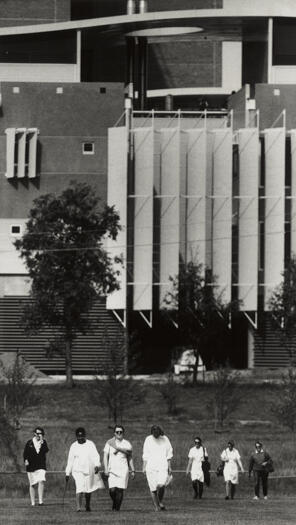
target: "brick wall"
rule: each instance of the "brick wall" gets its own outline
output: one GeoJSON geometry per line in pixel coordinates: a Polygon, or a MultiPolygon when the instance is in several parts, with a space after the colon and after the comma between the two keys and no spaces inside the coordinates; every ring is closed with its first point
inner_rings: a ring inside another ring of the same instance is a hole
{"type": "Polygon", "coordinates": [[[10,26],[25,25],[54,22],[65,21],[70,19],[70,4],[71,0],[1,0],[0,5],[0,26],[10,26]]]}
{"type": "Polygon", "coordinates": [[[172,42],[149,44],[149,52],[148,67],[149,89],[173,88],[192,87],[204,87],[221,86],[222,47],[220,42],[199,40],[195,42],[172,42]]]}

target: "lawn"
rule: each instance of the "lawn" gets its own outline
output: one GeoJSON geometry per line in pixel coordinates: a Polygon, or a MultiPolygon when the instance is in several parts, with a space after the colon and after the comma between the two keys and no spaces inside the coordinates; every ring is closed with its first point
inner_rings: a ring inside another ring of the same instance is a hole
{"type": "Polygon", "coordinates": [[[112,524],[131,524],[135,525],[168,524],[184,525],[190,523],[208,525],[246,525],[252,523],[263,525],[280,524],[286,525],[295,523],[295,517],[296,503],[294,498],[273,498],[267,501],[254,501],[247,499],[238,499],[227,502],[222,499],[207,499],[197,502],[190,499],[168,496],[167,501],[168,511],[159,513],[153,512],[148,494],[141,497],[126,497],[121,512],[114,514],[110,509],[110,505],[106,495],[94,497],[91,513],[76,513],[74,509],[74,500],[67,498],[63,507],[61,499],[49,499],[44,507],[38,507],[32,508],[28,505],[28,501],[23,499],[1,501],[1,524],[16,524],[20,525],[39,524],[44,525],[93,523],[112,524]]]}
{"type": "Polygon", "coordinates": [[[226,424],[222,432],[215,432],[211,402],[212,386],[200,384],[196,388],[180,386],[178,392],[178,413],[172,417],[167,414],[166,406],[156,385],[148,385],[145,402],[138,406],[130,406],[123,418],[127,437],[133,444],[136,470],[140,471],[143,441],[150,430],[151,424],[155,422],[162,424],[174,447],[174,480],[166,495],[167,512],[154,513],[145,479],[142,473],[138,472],[135,481],[131,481],[120,513],[111,513],[108,491],[100,491],[93,496],[93,513],[75,514],[74,484],[71,479],[63,507],[64,472],[69,446],[75,440],[74,431],[77,426],[84,425],[89,438],[95,442],[102,458],[102,450],[106,441],[112,434],[112,423],[99,398],[96,404],[92,403],[89,394],[90,384],[79,382],[72,391],[59,384],[34,387],[40,399],[39,404],[24,413],[21,424],[19,455],[20,463],[24,442],[31,437],[32,429],[37,425],[44,426],[50,450],[48,457],[48,469],[57,473],[48,473],[46,486],[45,507],[30,508],[26,474],[4,474],[8,470],[13,470],[12,462],[2,446],[0,461],[0,484],[1,524],[66,524],[71,523],[133,524],[174,523],[181,525],[189,523],[243,525],[253,522],[262,525],[295,523],[296,499],[296,450],[294,434],[279,425],[273,415],[272,408],[280,393],[280,386],[267,384],[240,384],[241,402],[226,424]],[[260,438],[274,459],[275,471],[270,480],[270,500],[253,501],[253,485],[246,475],[241,476],[235,501],[224,501],[224,482],[213,473],[211,487],[205,490],[202,502],[192,500],[192,490],[190,481],[183,472],[187,463],[187,455],[194,435],[201,435],[208,450],[213,470],[217,467],[221,451],[230,437],[234,439],[242,457],[244,468],[248,468],[248,459],[256,438],[260,438]]]}

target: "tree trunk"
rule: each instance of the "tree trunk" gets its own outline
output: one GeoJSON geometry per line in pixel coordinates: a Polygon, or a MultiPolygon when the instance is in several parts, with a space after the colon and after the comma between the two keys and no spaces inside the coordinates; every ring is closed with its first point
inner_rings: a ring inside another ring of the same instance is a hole
{"type": "Polygon", "coordinates": [[[74,384],[73,382],[72,367],[72,341],[68,338],[65,342],[65,363],[66,381],[66,385],[68,388],[72,388],[74,384]]]}

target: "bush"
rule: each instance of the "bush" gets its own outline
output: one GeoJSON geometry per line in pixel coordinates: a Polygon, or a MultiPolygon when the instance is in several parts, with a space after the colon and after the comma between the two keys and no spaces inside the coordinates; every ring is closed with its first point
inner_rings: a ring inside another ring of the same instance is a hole
{"type": "Polygon", "coordinates": [[[167,406],[167,413],[170,415],[176,415],[178,412],[177,402],[179,397],[179,388],[177,383],[172,372],[169,372],[164,383],[159,386],[159,390],[167,406]]]}
{"type": "Polygon", "coordinates": [[[240,394],[237,387],[237,383],[240,376],[239,372],[232,370],[229,366],[223,367],[221,366],[213,372],[213,393],[212,406],[214,410],[215,429],[222,429],[226,420],[233,411],[240,404],[240,394]]]}
{"type": "Polygon", "coordinates": [[[280,391],[278,397],[278,401],[274,407],[272,407],[272,411],[278,420],[281,425],[288,427],[293,433],[296,428],[296,368],[288,368],[288,374],[282,377],[280,391]]]}

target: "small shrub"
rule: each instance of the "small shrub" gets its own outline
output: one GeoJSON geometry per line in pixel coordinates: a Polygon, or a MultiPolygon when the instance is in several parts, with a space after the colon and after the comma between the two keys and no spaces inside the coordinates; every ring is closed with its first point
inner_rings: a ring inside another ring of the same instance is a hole
{"type": "Polygon", "coordinates": [[[179,387],[176,381],[172,372],[169,372],[164,383],[159,386],[159,390],[165,402],[167,407],[167,411],[168,415],[174,415],[178,413],[178,409],[177,404],[179,396],[179,387]]]}
{"type": "Polygon", "coordinates": [[[240,376],[239,372],[232,370],[229,366],[223,367],[221,366],[213,372],[213,392],[212,405],[214,409],[215,429],[222,429],[226,420],[233,411],[240,404],[240,394],[237,387],[237,383],[240,376]]]}
{"type": "Polygon", "coordinates": [[[272,407],[272,412],[276,417],[280,424],[288,428],[293,432],[295,431],[296,427],[296,368],[289,368],[287,375],[283,376],[281,382],[281,386],[276,405],[272,407]]]}

